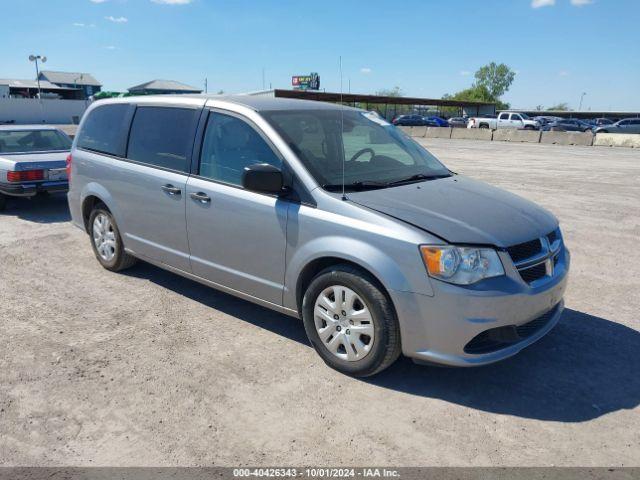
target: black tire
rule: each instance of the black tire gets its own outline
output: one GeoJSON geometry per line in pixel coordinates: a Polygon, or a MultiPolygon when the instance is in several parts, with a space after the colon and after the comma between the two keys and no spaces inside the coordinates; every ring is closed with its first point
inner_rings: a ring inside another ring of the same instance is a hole
{"type": "Polygon", "coordinates": [[[479,127],[481,129],[489,129],[489,126],[486,124],[480,124],[479,127]]]}
{"type": "Polygon", "coordinates": [[[97,204],[93,209],[89,218],[89,236],[91,245],[97,260],[104,268],[110,271],[117,272],[131,267],[137,262],[136,258],[126,252],[114,217],[104,204],[97,204]],[[103,214],[109,217],[115,238],[115,255],[108,261],[101,257],[96,246],[94,241],[93,230],[94,220],[99,214],[103,214]]]}
{"type": "Polygon", "coordinates": [[[0,194],[0,211],[4,211],[6,208],[6,196],[2,194],[0,194]]]}
{"type": "Polygon", "coordinates": [[[302,314],[305,330],[309,339],[316,351],[328,366],[345,374],[357,377],[365,377],[373,375],[385,369],[397,360],[401,352],[401,342],[399,326],[395,312],[390,300],[378,283],[366,273],[350,265],[343,264],[330,267],[322,271],[312,280],[303,297],[302,314]],[[370,312],[373,323],[375,340],[368,354],[359,360],[350,361],[340,359],[328,350],[321,340],[316,329],[314,318],[314,310],[317,297],[328,287],[334,285],[339,285],[347,287],[355,292],[365,303],[370,312]]]}

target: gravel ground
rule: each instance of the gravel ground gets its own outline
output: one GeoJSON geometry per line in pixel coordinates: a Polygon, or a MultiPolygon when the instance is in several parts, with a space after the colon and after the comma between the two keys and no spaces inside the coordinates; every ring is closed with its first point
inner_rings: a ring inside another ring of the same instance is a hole
{"type": "Polygon", "coordinates": [[[640,150],[465,141],[429,140],[424,143],[452,169],[503,187],[545,205],[558,216],[574,258],[565,314],[555,331],[516,357],[494,366],[465,370],[418,366],[405,359],[368,381],[349,378],[327,368],[309,346],[301,323],[142,263],[123,274],[108,273],[94,260],[87,236],[69,223],[65,197],[11,202],[0,223],[0,465],[132,466],[171,465],[302,465],[599,466],[640,466],[640,273],[640,150]]]}

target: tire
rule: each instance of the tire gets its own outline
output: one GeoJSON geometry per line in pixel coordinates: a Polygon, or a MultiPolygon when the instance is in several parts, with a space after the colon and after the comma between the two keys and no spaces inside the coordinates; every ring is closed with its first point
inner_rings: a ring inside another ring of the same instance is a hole
{"type": "Polygon", "coordinates": [[[89,219],[89,236],[93,251],[98,261],[105,269],[116,272],[129,268],[135,264],[137,259],[126,252],[116,222],[111,213],[104,204],[97,204],[91,212],[89,219]],[[102,223],[103,227],[101,230],[96,223],[97,219],[107,219],[109,223],[102,223]],[[98,231],[103,232],[101,236],[98,235],[98,231]],[[100,245],[105,244],[102,250],[100,245]]]}
{"type": "Polygon", "coordinates": [[[480,124],[479,127],[481,129],[487,129],[490,127],[486,124],[480,124]]]}
{"type": "Polygon", "coordinates": [[[6,208],[6,196],[2,194],[0,194],[0,211],[4,211],[6,208]]]}
{"type": "Polygon", "coordinates": [[[303,297],[302,314],[305,330],[310,341],[316,351],[328,366],[345,374],[357,377],[365,377],[373,375],[385,369],[397,360],[401,352],[401,342],[398,321],[391,301],[374,279],[364,272],[350,265],[336,265],[323,270],[312,280],[303,297]],[[334,291],[345,292],[345,298],[352,298],[351,293],[358,297],[353,301],[338,305],[333,294],[333,305],[335,309],[327,308],[330,304],[326,302],[334,291]],[[362,332],[354,335],[352,328],[362,332]],[[333,352],[328,345],[334,345],[333,352]]]}

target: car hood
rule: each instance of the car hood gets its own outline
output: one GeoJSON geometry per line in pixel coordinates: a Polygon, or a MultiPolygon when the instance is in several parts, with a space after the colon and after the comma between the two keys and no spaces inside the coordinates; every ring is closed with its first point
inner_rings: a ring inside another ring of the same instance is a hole
{"type": "Polygon", "coordinates": [[[451,243],[493,245],[499,247],[507,247],[546,235],[558,227],[558,221],[551,213],[536,204],[511,193],[478,181],[459,175],[455,175],[451,177],[390,188],[349,193],[348,198],[357,204],[401,220],[440,237],[451,243]]]}
{"type": "Polygon", "coordinates": [[[2,160],[13,163],[13,169],[18,170],[31,170],[36,169],[59,168],[66,166],[66,158],[70,151],[57,151],[55,152],[34,152],[11,154],[0,154],[0,160],[2,160]]]}

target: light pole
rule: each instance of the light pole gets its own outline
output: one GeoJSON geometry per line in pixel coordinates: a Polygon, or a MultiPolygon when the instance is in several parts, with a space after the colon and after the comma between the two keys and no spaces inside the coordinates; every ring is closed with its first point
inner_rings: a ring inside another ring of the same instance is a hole
{"type": "MultiPolygon", "coordinates": [[[[74,79],[74,90],[78,91],[77,90],[77,81],[78,79],[83,80],[83,74],[80,74],[80,76],[75,78],[74,79]]],[[[82,93],[86,95],[86,92],[84,92],[82,93]]]]}
{"type": "Polygon", "coordinates": [[[30,55],[29,58],[30,61],[35,62],[36,73],[36,77],[38,88],[38,96],[41,100],[41,91],[39,77],[38,60],[39,60],[43,63],[45,63],[47,59],[46,56],[36,55],[30,55]]]}
{"type": "Polygon", "coordinates": [[[583,100],[584,96],[588,93],[584,92],[583,92],[580,99],[578,111],[581,111],[582,109],[583,100]]]}

